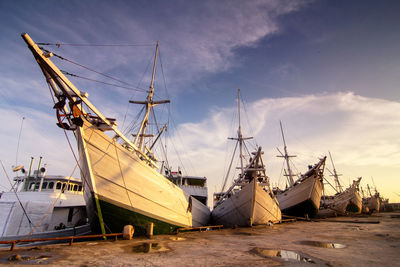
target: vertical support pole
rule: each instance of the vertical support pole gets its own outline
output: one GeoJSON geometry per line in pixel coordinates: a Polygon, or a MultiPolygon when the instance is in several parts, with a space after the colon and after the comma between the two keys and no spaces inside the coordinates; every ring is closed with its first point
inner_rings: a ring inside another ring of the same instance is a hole
{"type": "Polygon", "coordinates": [[[152,238],[153,234],[154,223],[151,222],[147,224],[146,234],[148,238],[152,238]]]}

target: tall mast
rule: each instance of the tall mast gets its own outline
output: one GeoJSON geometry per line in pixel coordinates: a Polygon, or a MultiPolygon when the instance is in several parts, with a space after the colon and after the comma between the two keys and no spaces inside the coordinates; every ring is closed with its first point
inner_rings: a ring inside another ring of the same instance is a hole
{"type": "MultiPolygon", "coordinates": [[[[253,138],[251,137],[244,137],[242,136],[241,125],[240,106],[240,87],[238,90],[238,116],[239,124],[237,133],[237,137],[233,138],[234,137],[227,139],[233,140],[237,140],[237,141],[239,144],[240,156],[239,154],[240,160],[240,165],[241,173],[239,179],[240,181],[244,176],[244,170],[245,170],[243,161],[244,157],[243,152],[243,148],[244,140],[248,140],[253,138]]],[[[233,161],[233,157],[236,155],[233,155],[232,158],[233,161]]]]}
{"type": "Polygon", "coordinates": [[[241,171],[241,176],[242,178],[244,174],[243,167],[243,141],[241,129],[241,124],[240,101],[240,88],[238,88],[238,117],[239,121],[238,132],[238,137],[240,153],[240,157],[241,171]]]}
{"type": "Polygon", "coordinates": [[[293,174],[291,169],[290,166],[289,159],[292,157],[297,157],[294,155],[288,155],[287,148],[284,135],[283,129],[281,121],[280,122],[280,127],[283,140],[284,146],[284,155],[278,150],[281,154],[280,156],[278,155],[277,157],[281,157],[285,158],[286,163],[287,167],[288,174],[285,174],[285,176],[287,176],[290,186],[294,184],[293,174]]]}
{"type": "Polygon", "coordinates": [[[341,174],[337,174],[330,151],[329,152],[328,150],[329,154],[333,168],[333,175],[330,176],[334,176],[335,184],[336,188],[339,193],[343,192],[343,190],[339,180],[338,176],[341,176],[341,174]]]}
{"type": "Polygon", "coordinates": [[[150,137],[153,135],[146,135],[146,130],[148,123],[149,116],[152,108],[153,107],[159,104],[165,103],[169,103],[170,101],[169,100],[153,101],[154,89],[154,84],[156,68],[157,58],[158,56],[159,42],[157,41],[154,59],[151,82],[150,83],[149,90],[146,101],[129,101],[130,103],[139,104],[145,104],[146,106],[146,112],[144,116],[140,127],[135,137],[134,144],[135,145],[142,151],[146,153],[145,149],[144,148],[144,138],[146,137],[150,137]]]}

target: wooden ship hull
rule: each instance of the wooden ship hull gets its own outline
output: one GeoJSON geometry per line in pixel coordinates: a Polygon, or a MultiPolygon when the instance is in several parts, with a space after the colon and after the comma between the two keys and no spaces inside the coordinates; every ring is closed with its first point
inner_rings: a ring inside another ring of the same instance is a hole
{"type": "Polygon", "coordinates": [[[326,157],[325,157],[311,169],[301,178],[286,190],[275,193],[281,210],[284,215],[292,216],[305,217],[303,216],[315,217],[319,210],[322,193],[322,182],[323,170],[326,157]]]}
{"type": "Polygon", "coordinates": [[[149,166],[134,153],[132,153],[114,141],[87,121],[85,121],[83,127],[79,128],[76,135],[79,151],[82,156],[81,161],[82,177],[86,177],[87,187],[85,197],[88,207],[88,215],[94,231],[99,232],[100,220],[102,220],[106,229],[112,232],[121,232],[125,225],[134,225],[136,234],[145,234],[146,226],[150,222],[154,223],[154,234],[170,233],[181,227],[193,227],[206,225],[211,217],[208,207],[186,194],[177,186],[164,177],[155,169],[149,166]]]}
{"type": "Polygon", "coordinates": [[[318,212],[319,207],[322,194],[322,183],[318,176],[313,176],[308,178],[301,183],[295,186],[291,187],[287,190],[281,194],[277,194],[277,197],[282,213],[286,215],[293,216],[298,216],[302,217],[306,214],[311,217],[314,217],[318,212]]]}
{"type": "Polygon", "coordinates": [[[239,226],[249,226],[266,224],[271,223],[276,223],[281,221],[281,213],[276,198],[272,198],[269,193],[264,190],[264,186],[262,184],[258,184],[254,178],[251,182],[245,185],[238,191],[232,194],[219,205],[215,207],[212,213],[212,220],[214,224],[221,224],[226,227],[239,226]]]}
{"type": "Polygon", "coordinates": [[[336,195],[327,197],[322,199],[322,209],[326,209],[330,210],[339,214],[344,214],[348,212],[357,213],[361,213],[362,207],[362,200],[360,195],[358,191],[358,187],[360,179],[353,181],[353,184],[344,191],[336,195]]]}
{"type": "Polygon", "coordinates": [[[134,225],[136,234],[144,233],[148,223],[154,223],[154,233],[158,234],[171,232],[180,227],[193,227],[207,224],[210,216],[210,212],[207,206],[186,194],[179,188],[158,172],[157,161],[152,154],[150,149],[144,146],[143,138],[146,137],[146,127],[149,115],[153,106],[164,103],[169,103],[169,100],[153,101],[154,86],[153,86],[158,47],[157,43],[154,63],[152,80],[146,101],[130,101],[131,103],[146,104],[146,114],[143,119],[140,129],[134,142],[124,135],[116,126],[115,120],[107,118],[87,99],[88,95],[77,89],[55,65],[49,58],[54,55],[48,51],[44,53],[25,32],[22,37],[30,49],[39,65],[54,96],[59,101],[54,104],[58,121],[57,125],[65,130],[70,130],[74,132],[77,142],[79,155],[77,159],[84,184],[87,213],[94,233],[121,232],[125,225],[134,225]],[[110,131],[115,138],[110,138],[104,131],[110,131]],[[118,143],[117,138],[122,144],[118,143]]]}
{"type": "Polygon", "coordinates": [[[363,199],[363,206],[364,206],[368,209],[364,209],[367,210],[365,211],[370,213],[375,212],[379,212],[380,208],[380,198],[375,195],[368,198],[363,199]]]}

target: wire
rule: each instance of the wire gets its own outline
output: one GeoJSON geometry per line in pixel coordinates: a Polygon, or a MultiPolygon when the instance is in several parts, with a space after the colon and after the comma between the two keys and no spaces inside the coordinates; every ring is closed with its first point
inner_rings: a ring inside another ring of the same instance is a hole
{"type": "Polygon", "coordinates": [[[18,158],[19,148],[21,136],[22,131],[23,123],[25,119],[25,117],[22,117],[22,120],[19,133],[17,146],[16,157],[16,165],[15,163],[16,167],[18,163],[18,158]]]}
{"type": "Polygon", "coordinates": [[[16,190],[12,184],[10,179],[1,160],[0,161],[0,162],[4,171],[5,174],[11,186],[11,189],[14,193],[24,213],[28,220],[30,226],[32,227],[32,224],[34,227],[34,225],[30,219],[23,205],[22,204],[21,200],[19,198],[16,190]]]}
{"type": "Polygon", "coordinates": [[[149,46],[153,46],[156,44],[82,44],[64,43],[36,43],[39,45],[52,46],[56,46],[59,48],[62,46],[71,46],[82,47],[86,46],[101,47],[132,47],[149,46]]]}
{"type": "Polygon", "coordinates": [[[89,78],[81,76],[74,74],[61,70],[62,73],[69,76],[74,77],[91,81],[103,84],[120,88],[136,91],[140,92],[144,92],[147,90],[140,88],[130,87],[122,86],[115,84],[105,82],[89,78]]]}

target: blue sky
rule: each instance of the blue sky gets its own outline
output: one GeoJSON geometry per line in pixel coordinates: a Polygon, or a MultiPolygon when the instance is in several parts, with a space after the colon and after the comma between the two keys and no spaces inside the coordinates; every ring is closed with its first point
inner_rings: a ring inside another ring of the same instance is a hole
{"type": "MultiPolygon", "coordinates": [[[[235,135],[235,125],[231,123],[236,104],[237,87],[240,87],[247,109],[249,123],[246,129],[265,150],[265,160],[273,184],[282,183],[280,159],[275,158],[277,146],[282,146],[279,134],[279,120],[283,120],[289,148],[297,156],[295,163],[300,172],[330,150],[346,184],[358,176],[363,176],[365,183],[372,183],[372,177],[379,190],[394,201],[400,201],[395,192],[400,193],[398,174],[400,170],[400,63],[400,3],[396,1],[153,1],[44,1],[6,1],[0,1],[0,107],[3,127],[0,131],[1,152],[0,158],[7,168],[15,164],[18,135],[22,117],[25,117],[18,158],[21,164],[28,164],[29,157],[43,155],[51,173],[68,174],[73,168],[73,160],[63,133],[55,125],[55,118],[48,90],[39,68],[20,37],[21,32],[27,32],[36,42],[87,44],[142,44],[136,47],[47,47],[55,53],[142,88],[148,88],[149,71],[145,72],[153,54],[154,46],[148,46],[159,40],[162,63],[158,69],[156,82],[157,98],[169,97],[172,101],[170,108],[172,116],[168,139],[177,148],[169,148],[170,152],[178,151],[188,173],[208,176],[210,192],[220,188],[226,156],[229,152],[226,137],[235,135]]],[[[127,104],[128,99],[142,99],[145,95],[134,91],[111,87],[71,78],[72,82],[84,91],[89,92],[90,99],[105,115],[118,118],[121,127],[126,110],[131,118],[136,110],[127,104]]],[[[95,79],[102,78],[53,58],[59,67],[70,72],[95,79]]],[[[1,185],[9,183],[2,174],[1,185]]],[[[172,160],[180,161],[171,155],[172,160]]]]}

